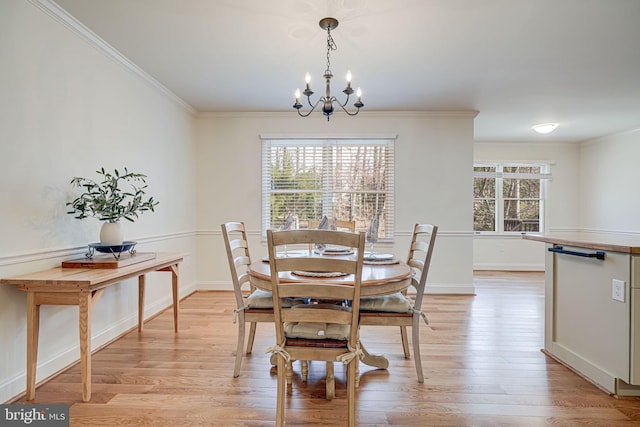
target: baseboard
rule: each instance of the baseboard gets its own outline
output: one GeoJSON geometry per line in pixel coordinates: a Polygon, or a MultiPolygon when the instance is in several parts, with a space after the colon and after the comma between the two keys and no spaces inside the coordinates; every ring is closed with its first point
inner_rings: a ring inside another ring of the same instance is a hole
{"type": "Polygon", "coordinates": [[[232,291],[233,289],[233,284],[229,281],[198,281],[195,288],[199,291],[208,291],[212,290],[221,291],[219,290],[232,291]]]}
{"type": "Polygon", "coordinates": [[[557,360],[568,367],[579,375],[600,388],[611,394],[616,394],[616,376],[610,373],[568,348],[554,341],[550,348],[545,349],[545,354],[557,360]]]}
{"type": "Polygon", "coordinates": [[[450,294],[471,295],[475,295],[475,288],[472,283],[466,284],[462,283],[458,284],[444,283],[427,283],[425,289],[425,294],[450,294]]]}
{"type": "Polygon", "coordinates": [[[545,267],[544,264],[515,264],[493,263],[474,263],[473,268],[474,270],[487,271],[545,271],[545,267]]]}

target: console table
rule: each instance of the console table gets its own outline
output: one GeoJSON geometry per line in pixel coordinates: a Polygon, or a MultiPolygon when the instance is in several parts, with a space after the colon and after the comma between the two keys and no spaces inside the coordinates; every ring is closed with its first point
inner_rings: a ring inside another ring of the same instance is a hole
{"type": "Polygon", "coordinates": [[[133,256],[139,255],[143,261],[126,265],[116,268],[97,268],[93,266],[77,268],[67,268],[59,267],[14,277],[0,279],[0,284],[18,285],[18,289],[27,293],[27,370],[26,399],[32,401],[35,397],[35,389],[39,332],[40,305],[77,305],[79,309],[79,335],[82,384],[82,399],[85,403],[91,399],[91,312],[106,287],[130,278],[138,277],[138,332],[143,330],[145,274],[154,271],[169,271],[172,276],[172,287],[174,326],[174,331],[178,332],[178,306],[179,264],[183,259],[183,254],[158,252],[152,255],[140,253],[133,256]]]}

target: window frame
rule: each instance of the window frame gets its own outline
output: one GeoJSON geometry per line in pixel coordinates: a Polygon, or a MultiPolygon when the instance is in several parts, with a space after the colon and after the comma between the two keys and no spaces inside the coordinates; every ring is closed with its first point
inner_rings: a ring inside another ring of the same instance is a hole
{"type": "MultiPolygon", "coordinates": [[[[377,191],[385,195],[384,207],[385,217],[384,226],[385,234],[379,236],[379,242],[392,242],[394,238],[395,206],[395,136],[357,137],[328,137],[324,138],[308,137],[287,138],[279,137],[261,137],[262,143],[262,158],[261,191],[262,195],[261,230],[262,239],[266,239],[266,231],[271,225],[271,196],[274,192],[271,187],[272,179],[271,171],[272,163],[271,159],[273,147],[305,147],[320,148],[322,152],[322,188],[311,192],[322,192],[322,215],[330,216],[333,205],[331,195],[337,193],[344,193],[345,189],[330,188],[335,183],[334,164],[325,158],[330,150],[337,150],[341,147],[353,147],[372,146],[385,147],[385,162],[388,166],[384,175],[385,181],[385,190],[360,190],[361,193],[373,193],[377,191]]],[[[357,231],[366,231],[363,221],[358,221],[357,231]]],[[[293,193],[297,190],[289,190],[293,193]]]]}
{"type": "Polygon", "coordinates": [[[491,178],[495,180],[495,197],[478,198],[473,193],[473,200],[474,234],[479,235],[520,235],[530,233],[540,233],[544,232],[546,224],[546,211],[548,188],[548,182],[552,180],[551,169],[551,162],[539,161],[526,162],[520,161],[479,161],[473,164],[473,176],[474,188],[475,188],[475,178],[491,178]],[[540,191],[539,198],[508,198],[508,200],[520,200],[525,201],[530,200],[539,202],[538,212],[539,218],[538,231],[532,232],[519,230],[509,231],[505,231],[505,208],[504,183],[504,179],[536,179],[540,181],[540,191]],[[488,231],[475,230],[475,208],[476,200],[486,200],[489,199],[495,199],[494,204],[495,215],[494,216],[494,230],[488,231]],[[504,172],[505,169],[512,167],[540,167],[540,173],[522,173],[504,172]],[[485,168],[495,168],[494,172],[476,171],[475,169],[480,167],[485,168]]]}

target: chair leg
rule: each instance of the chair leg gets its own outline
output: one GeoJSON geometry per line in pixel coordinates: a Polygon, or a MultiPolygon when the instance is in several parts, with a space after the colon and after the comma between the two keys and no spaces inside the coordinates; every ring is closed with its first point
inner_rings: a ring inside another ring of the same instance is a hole
{"type": "Polygon", "coordinates": [[[238,333],[236,353],[235,363],[233,377],[239,377],[242,361],[244,344],[245,330],[245,323],[242,314],[238,320],[238,333]]]}
{"type": "Polygon", "coordinates": [[[285,405],[285,398],[286,382],[287,380],[286,375],[287,367],[289,363],[285,361],[283,357],[278,357],[277,366],[277,393],[276,416],[276,427],[281,427],[285,425],[284,417],[285,405]]]}
{"type": "Polygon", "coordinates": [[[305,360],[301,360],[301,370],[302,380],[303,382],[307,382],[308,377],[309,365],[309,361],[305,360]]]}
{"type": "Polygon", "coordinates": [[[356,368],[359,363],[359,358],[355,357],[347,366],[347,392],[348,414],[348,426],[353,427],[356,425],[355,414],[355,396],[356,368]]]}
{"type": "Polygon", "coordinates": [[[255,322],[251,322],[250,326],[248,339],[246,352],[247,354],[251,354],[255,336],[257,323],[255,322]]]}
{"type": "Polygon", "coordinates": [[[403,348],[404,354],[406,359],[410,359],[410,355],[408,339],[407,330],[406,326],[400,326],[400,330],[403,348]]]}
{"type": "Polygon", "coordinates": [[[419,335],[419,329],[420,317],[414,314],[413,320],[412,331],[412,337],[414,357],[414,362],[416,367],[417,377],[419,383],[424,383],[424,378],[421,357],[419,335]]]}
{"type": "Polygon", "coordinates": [[[326,400],[332,400],[335,396],[335,384],[334,365],[332,361],[326,361],[326,400]]]}
{"type": "MultiPolygon", "coordinates": [[[[292,361],[288,361],[286,365],[286,374],[285,372],[286,378],[286,382],[289,386],[290,385],[292,384],[293,372],[293,363],[292,361]]],[[[279,365],[278,368],[279,369],[280,369],[279,365]]]]}

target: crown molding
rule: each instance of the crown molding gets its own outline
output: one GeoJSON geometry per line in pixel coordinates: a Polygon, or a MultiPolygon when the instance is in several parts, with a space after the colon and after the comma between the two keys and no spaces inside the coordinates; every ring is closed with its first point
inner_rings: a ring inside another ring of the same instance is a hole
{"type": "Polygon", "coordinates": [[[27,0],[48,15],[65,26],[78,36],[86,41],[93,47],[107,56],[128,71],[136,75],[193,116],[197,113],[196,109],[188,104],[165,86],[143,70],[116,49],[71,15],[52,0],[27,0]]]}
{"type": "MultiPolygon", "coordinates": [[[[438,117],[461,118],[475,118],[479,112],[472,110],[446,111],[408,111],[360,111],[358,115],[364,117],[387,118],[423,118],[438,117]]],[[[273,111],[269,112],[249,111],[242,111],[228,112],[217,111],[207,112],[203,111],[195,113],[197,118],[222,118],[226,119],[231,118],[284,118],[289,117],[298,118],[297,114],[293,111],[273,111]]],[[[331,117],[340,117],[340,112],[331,117]]]]}

